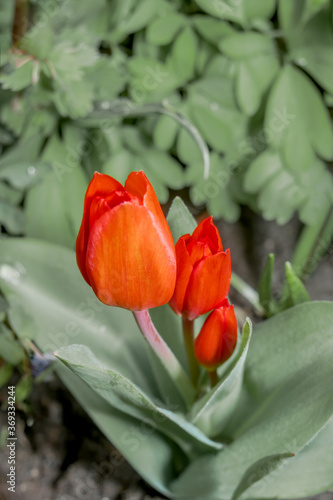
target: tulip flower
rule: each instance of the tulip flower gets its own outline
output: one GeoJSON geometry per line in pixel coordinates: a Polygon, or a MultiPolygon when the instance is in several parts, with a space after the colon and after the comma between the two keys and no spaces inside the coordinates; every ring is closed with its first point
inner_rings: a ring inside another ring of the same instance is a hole
{"type": "Polygon", "coordinates": [[[170,230],[152,186],[143,172],[131,172],[124,186],[108,175],[95,173],[85,195],[83,219],[76,243],[76,253],[78,266],[85,280],[92,288],[98,298],[107,305],[120,307],[131,310],[143,335],[171,377],[187,405],[190,405],[194,397],[194,388],[178,360],[155,328],[148,311],[149,308],[160,306],[168,302],[173,294],[176,277],[176,265],[175,248],[170,230]]]}
{"type": "Polygon", "coordinates": [[[224,251],[218,231],[212,220],[212,216],[202,221],[193,232],[192,237],[188,234],[180,237],[176,245],[177,277],[175,291],[169,304],[176,313],[191,321],[217,307],[227,295],[230,287],[231,273],[231,262],[229,250],[224,251]]]}
{"type": "Polygon", "coordinates": [[[107,305],[120,307],[134,311],[141,311],[167,303],[173,294],[176,276],[175,248],[170,230],[152,186],[143,172],[133,172],[129,175],[124,187],[118,181],[107,175],[95,173],[85,195],[83,219],[76,243],[76,253],[78,266],[85,280],[92,288],[99,299],[107,305]]]}
{"type": "Polygon", "coordinates": [[[236,346],[237,340],[237,322],[234,311],[234,307],[228,303],[228,299],[225,299],[220,306],[211,313],[205,321],[201,330],[194,343],[194,349],[195,355],[199,363],[210,372],[216,372],[217,367],[227,360],[232,354],[236,346]]]}

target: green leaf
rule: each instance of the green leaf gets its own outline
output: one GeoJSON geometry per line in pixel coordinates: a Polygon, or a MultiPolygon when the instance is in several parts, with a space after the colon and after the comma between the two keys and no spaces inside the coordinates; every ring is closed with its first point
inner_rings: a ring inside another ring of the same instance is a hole
{"type": "Polygon", "coordinates": [[[18,235],[23,233],[24,223],[24,217],[23,212],[21,208],[16,206],[1,199],[0,200],[0,224],[4,226],[10,234],[18,235]]]}
{"type": "Polygon", "coordinates": [[[95,423],[140,475],[154,488],[163,494],[169,496],[170,492],[168,486],[171,479],[175,477],[174,458],[182,455],[179,448],[170,446],[170,442],[157,431],[134,418],[117,411],[66,367],[62,365],[57,368],[57,372],[65,384],[95,423]]]}
{"type": "Polygon", "coordinates": [[[165,185],[174,189],[181,189],[184,185],[184,172],[180,164],[170,156],[164,152],[152,149],[147,149],[140,155],[148,176],[152,173],[165,185]]]}
{"type": "Polygon", "coordinates": [[[236,106],[233,90],[233,80],[227,77],[221,78],[221,76],[211,76],[197,81],[189,87],[189,94],[187,103],[190,117],[207,143],[217,152],[225,152],[232,147],[233,144],[238,144],[245,135],[246,119],[238,110],[236,106]]]}
{"type": "Polygon", "coordinates": [[[1,366],[0,367],[0,387],[4,386],[10,379],[12,375],[14,370],[13,366],[8,363],[6,363],[1,366]]]}
{"type": "Polygon", "coordinates": [[[290,262],[286,262],[285,267],[287,282],[289,292],[293,305],[296,305],[305,302],[312,301],[304,285],[295,273],[295,272],[290,262]]]}
{"type": "Polygon", "coordinates": [[[172,12],[162,17],[158,18],[151,23],[149,25],[146,32],[146,38],[148,42],[158,46],[163,46],[168,44],[172,42],[176,37],[179,31],[186,23],[186,18],[180,14],[176,12],[172,12]]]}
{"type": "Polygon", "coordinates": [[[84,68],[92,66],[97,61],[98,55],[97,51],[86,43],[82,42],[74,46],[71,41],[66,40],[59,43],[54,46],[48,58],[48,64],[43,66],[43,69],[47,76],[53,78],[58,81],[60,86],[64,86],[72,82],[81,82],[84,72],[84,68]]]}
{"type": "Polygon", "coordinates": [[[263,271],[260,279],[258,288],[260,304],[264,307],[266,314],[269,315],[273,313],[274,307],[274,302],[272,296],[273,275],[274,271],[274,266],[275,256],[271,253],[268,257],[263,271]]]}
{"type": "Polygon", "coordinates": [[[4,324],[0,323],[0,357],[12,365],[17,365],[21,361],[22,361],[25,355],[24,351],[18,341],[14,338],[13,334],[4,324]]]}
{"type": "Polygon", "coordinates": [[[295,32],[291,32],[288,38],[288,44],[290,48],[290,55],[293,60],[297,64],[305,71],[311,75],[323,88],[329,92],[333,92],[333,31],[332,24],[329,18],[328,11],[324,10],[314,17],[306,24],[299,27],[295,32]]]}
{"type": "Polygon", "coordinates": [[[221,445],[210,440],[200,431],[175,412],[176,408],[171,411],[149,398],[139,387],[116,371],[111,370],[97,359],[91,350],[84,346],[78,345],[71,346],[62,348],[56,351],[55,355],[81,378],[95,391],[105,399],[115,408],[141,420],[174,440],[184,451],[189,449],[189,445],[193,446],[193,451],[204,452],[221,449],[221,445]]]}
{"type": "Polygon", "coordinates": [[[46,174],[41,182],[33,186],[27,194],[26,203],[26,232],[28,236],[39,238],[73,247],[81,222],[84,195],[87,187],[87,181],[78,162],[78,157],[75,151],[66,148],[66,144],[54,135],[49,142],[43,152],[43,160],[51,164],[52,170],[46,174]]]}
{"type": "Polygon", "coordinates": [[[29,375],[23,375],[16,385],[15,390],[15,394],[16,402],[21,402],[25,400],[30,394],[32,390],[33,386],[33,380],[32,375],[28,374],[29,375]]]}
{"type": "Polygon", "coordinates": [[[60,115],[64,117],[68,116],[74,119],[86,116],[93,108],[93,101],[94,97],[93,90],[93,86],[91,82],[85,79],[81,81],[74,81],[64,85],[61,81],[60,83],[56,82],[55,86],[55,90],[52,96],[52,99],[60,115]]]}
{"type": "Polygon", "coordinates": [[[251,193],[259,193],[258,200],[258,206],[267,220],[276,220],[280,224],[286,223],[292,216],[295,210],[299,211],[300,217],[303,222],[310,225],[316,224],[331,204],[332,179],[323,163],[316,158],[306,171],[290,171],[289,166],[284,163],[281,158],[275,151],[268,149],[258,156],[249,166],[245,176],[244,189],[251,193]]]}
{"type": "Polygon", "coordinates": [[[0,77],[0,82],[2,85],[3,89],[9,89],[15,92],[23,89],[31,85],[33,81],[33,77],[34,61],[30,58],[25,57],[25,60],[17,59],[17,66],[15,70],[8,74],[3,74],[0,77]]]}
{"type": "MultiPolygon", "coordinates": [[[[11,2],[0,2],[0,42],[1,52],[8,50],[12,42],[12,25],[14,17],[15,9],[15,4],[11,2]]],[[[2,60],[0,66],[3,62],[2,60]]]]}
{"type": "Polygon", "coordinates": [[[42,21],[37,22],[24,36],[19,42],[19,46],[25,53],[33,55],[36,58],[42,60],[48,57],[50,53],[53,46],[53,32],[52,27],[50,22],[50,18],[45,17],[42,21]],[[43,43],[40,41],[43,40],[43,43]]]}
{"type": "Polygon", "coordinates": [[[254,483],[256,483],[277,469],[281,468],[286,460],[287,459],[294,456],[292,453],[282,453],[263,458],[251,466],[249,468],[245,473],[239,485],[232,496],[232,500],[238,500],[246,490],[250,488],[254,483]]]}
{"type": "Polygon", "coordinates": [[[184,203],[180,197],[176,197],[173,201],[169,210],[168,214],[167,219],[175,244],[176,244],[179,238],[185,234],[192,234],[197,225],[195,220],[184,203]]]}
{"type": "Polygon", "coordinates": [[[225,55],[236,62],[235,88],[238,103],[242,111],[249,116],[253,115],[259,108],[263,97],[278,72],[279,67],[279,63],[275,46],[272,40],[266,36],[258,33],[250,32],[245,33],[236,33],[223,39],[219,45],[220,48],[225,55]]]}
{"type": "Polygon", "coordinates": [[[236,355],[229,365],[220,382],[194,405],[191,412],[191,422],[204,431],[207,436],[214,437],[221,433],[230,419],[239,399],[243,381],[244,367],[252,333],[252,322],[248,319],[244,326],[240,345],[236,355]]]}
{"type": "Polygon", "coordinates": [[[196,3],[206,12],[212,16],[237,22],[243,24],[247,24],[248,21],[252,21],[258,19],[264,19],[269,18],[273,15],[275,8],[275,0],[267,0],[263,2],[260,0],[196,0],[196,3]]]}
{"type": "MultiPolygon", "coordinates": [[[[297,460],[298,453],[302,453],[333,416],[333,398],[330,390],[333,371],[331,360],[333,349],[333,304],[329,302],[300,304],[256,326],[247,359],[245,370],[245,387],[228,432],[232,442],[215,456],[202,457],[190,465],[173,484],[171,490],[176,496],[201,500],[209,498],[231,498],[252,466],[262,460],[273,455],[292,453],[297,456],[289,460],[297,460]]],[[[309,481],[305,476],[299,478],[298,489],[309,495],[322,491],[333,478],[326,476],[323,481],[316,483],[315,489],[308,489],[309,481]]],[[[261,484],[261,492],[264,498],[279,498],[279,489],[271,489],[268,497],[261,484]]],[[[250,498],[258,498],[255,494],[250,498]]]]}
{"type": "Polygon", "coordinates": [[[200,149],[197,143],[194,139],[192,135],[185,128],[181,128],[178,135],[177,142],[177,152],[178,156],[183,163],[188,164],[198,163],[202,162],[202,154],[200,149]]]}
{"type": "Polygon", "coordinates": [[[194,27],[202,37],[208,41],[218,47],[219,42],[225,37],[234,33],[233,28],[228,23],[220,21],[208,16],[202,15],[195,15],[190,18],[192,23],[194,27]]]}
{"type": "Polygon", "coordinates": [[[302,144],[305,148],[308,142],[313,151],[325,159],[333,158],[333,129],[327,110],[324,105],[321,96],[316,88],[309,79],[300,70],[287,65],[281,72],[270,94],[267,105],[265,119],[265,127],[273,131],[270,140],[271,146],[282,150],[289,169],[299,171],[304,170],[304,160],[302,148],[298,147],[291,148],[287,147],[298,139],[298,134],[302,134],[302,144]],[[318,126],[313,127],[314,120],[318,126]]]}
{"type": "Polygon", "coordinates": [[[167,115],[161,115],[158,120],[153,132],[153,138],[155,146],[162,151],[166,151],[172,147],[176,138],[177,133],[179,129],[179,125],[176,120],[171,117],[167,115]]]}
{"type": "Polygon", "coordinates": [[[167,67],[180,79],[180,83],[185,83],[193,77],[197,52],[197,37],[193,30],[189,26],[180,33],[173,44],[171,53],[167,61],[167,67]]]}
{"type": "Polygon", "coordinates": [[[333,485],[331,473],[333,465],[331,456],[326,452],[333,446],[333,419],[326,425],[307,446],[300,451],[294,459],[286,461],[277,474],[273,472],[266,477],[266,480],[258,482],[253,488],[249,489],[244,498],[266,498],[286,499],[304,497],[315,494],[320,491],[326,491],[331,489],[333,485]]]}

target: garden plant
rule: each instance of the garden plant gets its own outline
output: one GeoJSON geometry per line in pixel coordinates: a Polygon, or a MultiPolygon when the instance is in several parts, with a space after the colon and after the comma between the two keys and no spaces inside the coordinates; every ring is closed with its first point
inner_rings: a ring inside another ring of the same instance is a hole
{"type": "MultiPolygon", "coordinates": [[[[330,253],[333,237],[333,0],[20,0],[0,2],[0,388],[15,388],[16,412],[28,413],[30,396],[51,373],[60,378],[95,424],[150,486],[167,498],[195,500],[282,499],[301,498],[333,489],[333,303],[329,300],[312,301],[304,281],[330,253]],[[280,280],[279,294],[274,289],[274,255],[268,251],[255,289],[232,270],[236,262],[217,226],[221,219],[232,228],[246,211],[281,227],[295,220],[299,229],[297,240],[280,280]],[[229,297],[235,289],[242,304],[229,297]]],[[[11,425],[0,429],[0,444],[12,435],[14,406],[0,399],[11,425]]]]}

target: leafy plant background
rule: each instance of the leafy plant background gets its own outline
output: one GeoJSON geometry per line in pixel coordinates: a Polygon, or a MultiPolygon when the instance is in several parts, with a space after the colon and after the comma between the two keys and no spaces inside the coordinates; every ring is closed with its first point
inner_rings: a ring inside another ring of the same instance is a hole
{"type": "MultiPolygon", "coordinates": [[[[295,216],[305,225],[294,256],[296,273],[302,277],[304,269],[296,265],[304,260],[304,242],[321,237],[321,255],[329,247],[333,236],[332,187],[333,134],[332,123],[333,93],[333,2],[329,0],[172,0],[59,0],[20,2],[20,10],[15,12],[15,2],[0,0],[1,87],[0,92],[0,220],[3,243],[13,236],[36,238],[42,256],[46,248],[41,240],[73,249],[81,218],[83,196],[94,170],[109,174],[123,182],[131,170],[144,169],[162,204],[169,202],[170,190],[186,190],[193,205],[229,223],[235,223],[246,206],[266,220],[284,225],[295,216]],[[202,153],[190,133],[165,112],[182,114],[196,127],[209,146],[211,168],[209,177],[204,179],[202,153]]],[[[8,381],[15,367],[21,375],[19,399],[23,402],[31,388],[32,377],[25,344],[18,343],[9,326],[7,304],[0,302],[1,331],[0,385],[8,381]]],[[[5,273],[10,276],[24,274],[18,253],[5,273]]],[[[33,328],[26,320],[25,336],[31,340],[33,328]]],[[[8,263],[9,251],[2,246],[3,262],[8,263]]],[[[268,269],[265,279],[272,280],[268,269]]],[[[26,317],[22,311],[15,318],[26,317]]],[[[17,332],[21,326],[12,322],[17,332]]],[[[21,246],[22,258],[27,250],[21,246]]]]}

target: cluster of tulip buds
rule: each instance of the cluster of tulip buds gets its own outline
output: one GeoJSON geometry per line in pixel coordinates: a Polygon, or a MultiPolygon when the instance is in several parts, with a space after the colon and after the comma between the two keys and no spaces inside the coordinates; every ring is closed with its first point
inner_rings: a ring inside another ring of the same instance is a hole
{"type": "Polygon", "coordinates": [[[131,172],[124,186],[108,175],[95,173],[88,187],[85,198],[83,218],[76,245],[77,264],[84,278],[101,302],[110,306],[120,307],[132,311],[144,336],[179,387],[186,393],[189,385],[197,387],[201,366],[208,370],[212,386],[217,383],[217,368],[232,355],[237,342],[237,324],[233,307],[227,300],[231,277],[231,262],[229,250],[224,251],[218,231],[210,217],[202,221],[191,235],[181,236],[175,245],[168,225],[152,186],[143,172],[131,172]],[[175,356],[154,327],[147,310],[167,303],[171,305],[173,312],[182,317],[185,346],[188,358],[191,382],[175,356]],[[194,341],[194,319],[209,313],[200,332],[194,341]]]}

